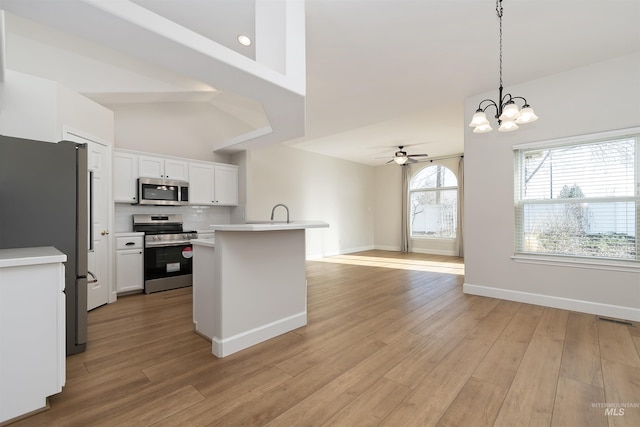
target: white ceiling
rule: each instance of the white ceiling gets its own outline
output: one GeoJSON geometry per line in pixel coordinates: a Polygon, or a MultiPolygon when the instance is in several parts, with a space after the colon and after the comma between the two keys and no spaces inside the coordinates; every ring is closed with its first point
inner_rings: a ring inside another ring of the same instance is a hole
{"type": "MultiPolygon", "coordinates": [[[[295,147],[371,165],[383,164],[401,144],[410,153],[427,153],[435,157],[463,152],[463,102],[466,97],[498,89],[498,25],[494,0],[306,0],[306,131],[304,137],[280,141],[295,147]]],[[[506,87],[607,59],[640,51],[640,0],[504,0],[504,43],[503,80],[506,87]]],[[[236,34],[252,32],[255,0],[132,0],[137,4],[251,58],[256,54],[235,44],[236,34]]],[[[215,88],[211,84],[172,69],[160,70],[145,58],[131,57],[131,53],[111,52],[113,60],[129,66],[132,73],[144,74],[145,67],[150,78],[169,82],[175,87],[164,93],[145,93],[142,82],[140,90],[123,91],[140,95],[141,102],[151,99],[166,99],[173,90],[182,98],[210,97],[215,88]]],[[[94,81],[96,90],[91,90],[90,75],[80,79],[55,76],[58,81],[98,100],[108,98],[104,82],[94,81]]],[[[7,10],[36,20],[39,0],[19,0],[23,8],[15,9],[16,0],[0,0],[7,10]]],[[[107,26],[101,27],[98,19],[89,30],[94,41],[114,37],[107,26]]],[[[525,95],[535,109],[535,93],[525,95]]],[[[151,39],[145,48],[152,53],[156,47],[151,39]]],[[[48,16],[38,18],[43,23],[52,18],[48,16]]],[[[227,96],[224,102],[236,104],[227,96]]],[[[75,0],[57,0],[68,4],[75,0]]],[[[181,64],[184,71],[191,64],[181,64]]],[[[193,59],[185,54],[185,62],[193,59]]]]}

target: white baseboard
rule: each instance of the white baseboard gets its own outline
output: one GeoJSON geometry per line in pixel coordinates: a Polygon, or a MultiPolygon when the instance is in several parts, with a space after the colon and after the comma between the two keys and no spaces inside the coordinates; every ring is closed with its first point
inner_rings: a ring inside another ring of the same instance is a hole
{"type": "Polygon", "coordinates": [[[449,256],[457,256],[457,252],[454,250],[440,250],[436,249],[416,248],[411,248],[411,252],[417,253],[434,255],[449,256]]]}
{"type": "Polygon", "coordinates": [[[353,253],[365,251],[372,250],[375,248],[372,244],[371,246],[367,246],[351,248],[343,249],[340,250],[340,255],[353,253]]]}
{"type": "Polygon", "coordinates": [[[519,302],[580,312],[633,321],[640,321],[640,309],[631,307],[620,306],[566,298],[539,294],[530,293],[485,286],[475,285],[464,282],[463,289],[463,293],[468,294],[489,297],[519,302]]]}
{"type": "Polygon", "coordinates": [[[212,337],[212,353],[216,356],[220,358],[224,357],[262,342],[303,326],[307,325],[307,313],[305,311],[247,331],[235,335],[223,340],[216,337],[212,337]]]}

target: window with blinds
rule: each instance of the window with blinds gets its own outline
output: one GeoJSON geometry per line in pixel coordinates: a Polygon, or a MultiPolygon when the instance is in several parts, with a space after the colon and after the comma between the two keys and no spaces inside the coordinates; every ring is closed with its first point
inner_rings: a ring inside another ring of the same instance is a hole
{"type": "Polygon", "coordinates": [[[638,253],[638,232],[640,220],[640,162],[638,152],[640,134],[610,138],[585,137],[582,141],[573,140],[570,144],[521,148],[515,151],[515,248],[516,254],[537,254],[636,261],[640,261],[638,253]]]}

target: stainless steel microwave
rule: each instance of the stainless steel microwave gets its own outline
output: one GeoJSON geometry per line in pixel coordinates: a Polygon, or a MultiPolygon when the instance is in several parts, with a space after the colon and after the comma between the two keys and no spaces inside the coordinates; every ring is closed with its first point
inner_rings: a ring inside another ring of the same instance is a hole
{"type": "Polygon", "coordinates": [[[168,180],[153,178],[141,178],[138,178],[138,204],[147,205],[159,205],[163,206],[172,205],[188,205],[188,190],[189,184],[185,181],[168,180]]]}

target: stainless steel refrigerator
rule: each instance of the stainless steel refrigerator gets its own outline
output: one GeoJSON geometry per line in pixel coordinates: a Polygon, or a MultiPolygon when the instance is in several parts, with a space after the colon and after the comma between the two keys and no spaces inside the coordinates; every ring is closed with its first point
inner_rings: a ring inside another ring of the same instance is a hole
{"type": "Polygon", "coordinates": [[[66,322],[66,355],[84,352],[87,340],[87,261],[89,234],[89,208],[90,193],[87,166],[87,146],[66,141],[52,143],[0,136],[0,248],[12,248],[53,246],[68,256],[65,266],[66,322]]]}

